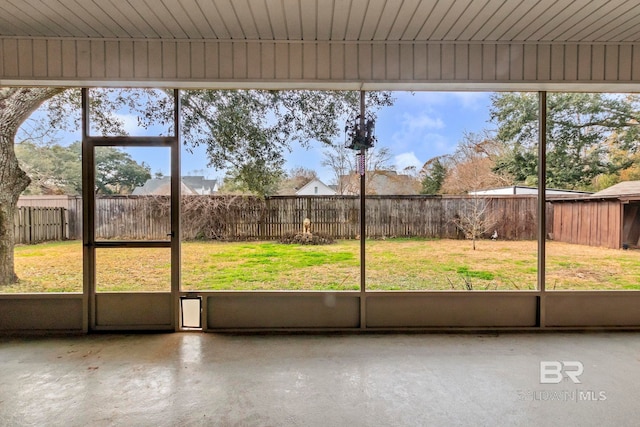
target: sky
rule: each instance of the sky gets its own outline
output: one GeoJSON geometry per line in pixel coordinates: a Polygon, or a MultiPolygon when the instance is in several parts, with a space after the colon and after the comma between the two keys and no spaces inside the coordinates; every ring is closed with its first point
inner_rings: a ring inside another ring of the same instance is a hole
{"type": "MultiPolygon", "coordinates": [[[[395,104],[379,110],[375,130],[378,147],[388,147],[393,157],[392,161],[400,173],[405,167],[415,166],[418,171],[426,161],[438,155],[453,153],[464,132],[480,132],[491,127],[489,120],[490,93],[476,92],[394,92],[395,104]]],[[[320,178],[327,184],[331,184],[332,172],[321,165],[324,146],[317,142],[306,148],[294,143],[291,153],[286,153],[286,171],[298,167],[315,170],[320,178]]],[[[217,171],[209,168],[205,150],[201,146],[190,153],[183,148],[181,169],[183,175],[203,175],[208,178],[222,178],[225,171],[217,171]]],[[[165,175],[169,175],[169,150],[165,148],[130,148],[126,150],[136,160],[150,165],[152,174],[160,171],[165,175]]],[[[120,114],[130,135],[140,135],[145,133],[137,128],[137,118],[126,114],[120,114]]],[[[81,138],[79,132],[72,133],[60,132],[57,136],[58,142],[65,145],[81,138]]],[[[338,142],[344,142],[344,135],[340,135],[338,142]]]]}
{"type": "MultiPolygon", "coordinates": [[[[389,147],[396,170],[401,171],[406,167],[414,166],[419,170],[426,161],[438,155],[453,153],[464,132],[480,132],[491,127],[489,120],[490,93],[476,92],[394,92],[395,104],[391,107],[387,107],[379,111],[375,131],[378,146],[389,147]]],[[[320,178],[327,184],[331,183],[332,172],[321,165],[324,146],[320,143],[316,143],[307,149],[294,144],[291,152],[286,155],[286,170],[301,167],[315,170],[320,178]]],[[[224,175],[208,169],[204,150],[199,150],[193,154],[182,153],[182,174],[200,174],[218,177],[224,175]]],[[[344,141],[344,135],[341,135],[339,141],[344,141]]]]}

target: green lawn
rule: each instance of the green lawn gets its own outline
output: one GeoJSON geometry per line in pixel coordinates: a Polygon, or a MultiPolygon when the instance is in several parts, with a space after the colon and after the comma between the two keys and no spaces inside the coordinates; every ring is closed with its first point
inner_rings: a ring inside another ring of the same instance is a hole
{"type": "MultiPolygon", "coordinates": [[[[360,272],[359,240],[320,246],[285,245],[273,242],[185,242],[182,247],[182,287],[186,290],[359,290],[360,272]]],[[[537,243],[533,241],[481,241],[473,252],[470,242],[454,240],[390,239],[367,241],[367,290],[425,290],[430,289],[451,290],[498,290],[535,289],[537,273],[536,255],[537,243]]],[[[640,251],[625,251],[549,242],[547,246],[547,289],[640,289],[640,251]]],[[[15,247],[16,272],[21,279],[19,283],[5,288],[3,292],[80,292],[82,288],[82,245],[77,240],[15,247]]],[[[170,289],[170,254],[168,249],[108,249],[97,250],[97,285],[99,291],[149,291],[170,289]]]]}

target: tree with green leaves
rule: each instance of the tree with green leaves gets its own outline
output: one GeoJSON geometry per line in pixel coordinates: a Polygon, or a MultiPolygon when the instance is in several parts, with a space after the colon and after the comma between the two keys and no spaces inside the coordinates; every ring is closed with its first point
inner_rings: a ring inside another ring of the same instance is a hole
{"type": "MultiPolygon", "coordinates": [[[[150,167],[143,161],[141,165],[133,159],[131,155],[115,147],[96,147],[95,152],[96,174],[95,182],[97,194],[107,195],[112,194],[131,194],[134,188],[142,185],[151,178],[150,167]]],[[[79,147],[79,143],[75,145],[79,147]]]]}
{"type": "MultiPolygon", "coordinates": [[[[69,194],[78,195],[82,192],[81,161],[81,142],[75,142],[66,147],[60,144],[39,144],[29,141],[25,141],[15,145],[16,152],[21,168],[29,175],[31,182],[23,194],[69,194]]],[[[115,147],[97,147],[96,152],[96,187],[98,194],[130,194],[135,187],[143,185],[151,177],[149,166],[144,163],[139,164],[127,153],[115,147]]]]}
{"type": "Polygon", "coordinates": [[[31,181],[23,193],[27,195],[42,194],[67,194],[74,195],[81,194],[81,158],[80,147],[66,146],[55,143],[37,143],[29,140],[15,144],[15,150],[20,166],[27,174],[31,181]]]}
{"type": "MultiPolygon", "coordinates": [[[[615,174],[632,165],[631,156],[637,151],[640,131],[638,124],[639,98],[635,95],[617,95],[594,93],[549,93],[547,99],[547,187],[572,189],[591,189],[597,176],[615,174]],[[616,155],[616,150],[624,150],[625,155],[616,155]]],[[[499,93],[492,96],[491,119],[498,127],[496,137],[505,147],[505,154],[496,161],[495,172],[510,175],[519,183],[537,186],[538,108],[538,96],[533,93],[499,93]]]]}
{"type": "Polygon", "coordinates": [[[446,164],[446,156],[438,156],[431,159],[425,163],[421,171],[423,177],[421,181],[421,187],[420,194],[439,194],[444,183],[448,170],[446,164]]]}

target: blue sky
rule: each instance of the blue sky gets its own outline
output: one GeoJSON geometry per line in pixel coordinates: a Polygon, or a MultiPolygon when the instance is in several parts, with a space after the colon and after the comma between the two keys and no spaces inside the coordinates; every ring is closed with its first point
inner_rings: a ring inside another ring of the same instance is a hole
{"type": "MultiPolygon", "coordinates": [[[[418,171],[426,161],[435,156],[453,152],[465,131],[478,132],[491,126],[488,122],[491,93],[471,92],[395,92],[396,101],[392,107],[388,107],[379,111],[376,126],[377,145],[389,147],[396,167],[399,171],[408,166],[416,166],[418,171]]],[[[308,152],[299,149],[295,150],[288,157],[287,168],[302,166],[316,170],[322,179],[330,180],[331,173],[321,167],[322,147],[318,143],[308,152]]]]}
{"type": "MultiPolygon", "coordinates": [[[[488,114],[491,93],[471,92],[394,92],[395,102],[392,107],[387,107],[379,111],[376,126],[377,145],[389,147],[396,167],[399,171],[408,166],[415,166],[419,170],[426,160],[438,155],[452,153],[465,132],[479,132],[486,128],[491,128],[488,114]]],[[[301,166],[316,171],[321,179],[330,184],[332,173],[321,166],[323,146],[319,142],[306,149],[294,143],[291,153],[286,154],[286,170],[301,166]]],[[[204,175],[211,178],[222,177],[225,173],[208,168],[208,160],[202,146],[191,154],[183,150],[182,157],[182,175],[204,175]]],[[[127,150],[137,161],[147,163],[151,168],[152,173],[160,171],[165,175],[169,175],[169,153],[167,149],[157,148],[132,148],[127,150]]],[[[137,127],[135,116],[120,115],[130,135],[143,134],[137,127]]],[[[79,133],[61,133],[57,136],[62,144],[70,143],[81,138],[79,133]]],[[[345,136],[341,136],[339,142],[343,141],[345,136]]]]}
{"type": "MultiPolygon", "coordinates": [[[[399,171],[408,166],[416,166],[418,171],[428,159],[438,155],[452,153],[465,131],[478,132],[491,127],[488,113],[491,93],[471,92],[395,92],[396,101],[393,106],[379,111],[376,126],[377,145],[389,147],[394,157],[394,163],[399,171]]],[[[300,166],[317,171],[321,179],[328,183],[331,179],[331,171],[325,169],[321,166],[323,146],[319,142],[306,149],[294,144],[292,152],[287,154],[286,170],[300,166]]],[[[190,173],[217,176],[223,175],[207,169],[205,150],[198,150],[193,155],[182,153],[182,171],[185,175],[190,173]]],[[[345,138],[341,135],[340,142],[345,138]]]]}

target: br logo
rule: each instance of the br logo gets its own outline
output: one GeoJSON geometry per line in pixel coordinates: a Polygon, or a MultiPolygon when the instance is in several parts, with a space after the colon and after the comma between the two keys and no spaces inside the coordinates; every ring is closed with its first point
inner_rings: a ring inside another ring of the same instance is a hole
{"type": "Polygon", "coordinates": [[[578,377],[583,374],[584,368],[583,363],[576,361],[540,361],[540,384],[558,384],[566,377],[570,379],[575,384],[580,384],[581,382],[578,377]]]}

